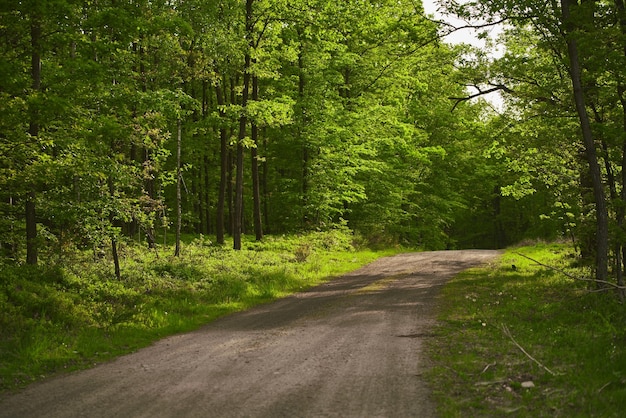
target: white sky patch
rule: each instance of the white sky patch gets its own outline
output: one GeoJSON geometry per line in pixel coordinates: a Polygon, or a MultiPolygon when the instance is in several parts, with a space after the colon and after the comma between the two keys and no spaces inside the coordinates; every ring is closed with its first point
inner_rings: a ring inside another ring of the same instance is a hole
{"type": "MultiPolygon", "coordinates": [[[[469,44],[482,49],[486,48],[486,39],[479,39],[478,34],[486,31],[491,39],[494,40],[502,33],[502,25],[495,25],[492,27],[488,27],[479,29],[467,28],[454,31],[444,37],[444,41],[451,44],[458,44],[462,43],[469,44]]],[[[445,22],[454,27],[460,27],[469,26],[470,23],[441,12],[442,8],[437,0],[422,0],[426,14],[432,16],[437,20],[445,22]]],[[[503,107],[503,99],[499,92],[495,92],[482,96],[482,97],[493,105],[499,112],[503,107]]],[[[488,54],[495,58],[503,56],[503,48],[497,48],[488,54]]],[[[470,94],[477,93],[475,89],[468,89],[470,94]]],[[[462,4],[463,0],[459,0],[462,4]]],[[[470,22],[475,24],[478,22],[470,22]]]]}
{"type": "MultiPolygon", "coordinates": [[[[501,25],[496,25],[489,28],[476,29],[470,28],[461,29],[453,32],[444,38],[446,42],[453,44],[465,43],[484,48],[486,40],[478,38],[478,33],[485,31],[489,34],[489,38],[496,39],[502,31],[501,25]]],[[[447,23],[454,27],[461,27],[470,25],[470,23],[449,15],[445,14],[441,12],[441,7],[438,0],[423,0],[423,4],[426,14],[433,15],[436,19],[447,23]]],[[[496,51],[494,56],[499,56],[502,52],[496,51]]],[[[475,24],[478,22],[471,22],[475,24]]],[[[464,2],[461,0],[460,3],[464,2]]]]}

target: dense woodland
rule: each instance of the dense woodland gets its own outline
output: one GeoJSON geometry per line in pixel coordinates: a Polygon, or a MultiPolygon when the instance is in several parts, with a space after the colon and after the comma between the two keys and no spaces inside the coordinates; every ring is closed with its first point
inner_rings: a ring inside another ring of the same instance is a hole
{"type": "Polygon", "coordinates": [[[362,240],[375,244],[399,243],[431,249],[479,247],[499,248],[527,239],[566,239],[575,241],[583,262],[591,266],[600,280],[622,283],[626,208],[626,18],[625,0],[527,0],[443,1],[442,10],[465,19],[480,34],[495,25],[505,28],[501,36],[487,44],[502,49],[500,56],[468,45],[448,45],[445,35],[457,29],[424,14],[421,2],[410,0],[124,0],[3,0],[0,25],[0,253],[3,263],[52,264],[76,249],[111,254],[116,261],[118,244],[135,241],[151,247],[161,245],[166,235],[201,234],[240,250],[244,233],[262,241],[265,234],[285,234],[347,226],[362,240]],[[497,110],[484,97],[497,90],[505,103],[497,110]]]}

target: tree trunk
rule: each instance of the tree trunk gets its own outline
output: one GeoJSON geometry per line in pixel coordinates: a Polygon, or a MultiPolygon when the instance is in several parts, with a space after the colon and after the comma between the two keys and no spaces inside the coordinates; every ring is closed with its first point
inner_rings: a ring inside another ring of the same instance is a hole
{"type": "Polygon", "coordinates": [[[176,201],[177,215],[176,232],[175,256],[180,257],[181,243],[182,212],[182,196],[181,189],[182,183],[181,160],[182,136],[182,130],[180,118],[177,123],[177,166],[176,170],[177,174],[176,193],[176,201]]]}
{"type": "MultiPolygon", "coordinates": [[[[268,175],[268,171],[267,160],[265,159],[262,165],[263,171],[262,169],[261,185],[263,200],[263,208],[264,224],[265,228],[268,233],[270,232],[269,213],[269,204],[268,175]]],[[[263,142],[264,148],[264,154],[267,155],[267,140],[264,136],[263,142]]]]}
{"type": "Polygon", "coordinates": [[[121,280],[121,273],[120,262],[119,258],[117,240],[114,238],[111,239],[111,244],[112,256],[114,264],[114,273],[117,280],[121,280]]]}
{"type": "MultiPolygon", "coordinates": [[[[617,222],[620,233],[624,234],[625,230],[624,223],[626,215],[626,85],[624,80],[618,73],[617,88],[618,97],[622,106],[622,128],[625,139],[622,140],[622,154],[621,167],[622,173],[621,177],[622,185],[620,196],[621,203],[617,212],[617,222]]],[[[620,29],[622,36],[622,53],[626,58],[626,1],[622,0],[615,0],[615,4],[618,14],[618,18],[620,29]]],[[[624,271],[626,271],[626,247],[620,240],[618,243],[621,247],[621,251],[617,256],[620,267],[618,271],[617,282],[619,286],[624,286],[624,271]]],[[[620,294],[622,301],[626,296],[626,291],[622,290],[620,294]]]]}
{"type": "MultiPolygon", "coordinates": [[[[236,147],[236,174],[234,214],[233,231],[233,248],[236,250],[241,250],[243,210],[243,159],[244,149],[242,141],[242,137],[236,147]]],[[[240,136],[242,131],[245,137],[245,117],[242,116],[242,120],[240,123],[240,136]]]]}
{"type": "MultiPolygon", "coordinates": [[[[151,211],[155,200],[155,186],[151,168],[152,164],[150,153],[149,149],[145,149],[144,154],[144,168],[149,171],[145,175],[144,186],[146,193],[150,200],[150,206],[145,209],[151,211]]],[[[148,246],[151,250],[152,249],[156,248],[156,243],[154,231],[154,227],[149,224],[146,228],[146,235],[148,246]]]]}
{"type": "MultiPolygon", "coordinates": [[[[250,75],[251,63],[251,56],[250,45],[248,45],[248,50],[246,51],[243,72],[244,79],[241,106],[243,110],[239,120],[239,131],[236,155],[236,171],[235,198],[233,236],[233,247],[236,251],[241,249],[241,238],[243,227],[243,169],[244,141],[246,134],[247,117],[245,111],[248,102],[251,74],[250,75]]],[[[254,0],[246,0],[246,36],[251,42],[254,23],[252,19],[252,7],[254,0]]]]}
{"type": "MultiPolygon", "coordinates": [[[[111,246],[112,256],[114,264],[114,270],[115,276],[117,280],[121,280],[121,272],[119,256],[118,251],[118,244],[115,235],[110,236],[111,242],[111,246]]],[[[107,181],[110,195],[113,199],[115,195],[114,184],[112,176],[108,176],[107,181]]],[[[109,214],[109,222],[112,227],[114,223],[114,215],[111,211],[109,214]]]]}
{"type": "MultiPolygon", "coordinates": [[[[297,134],[302,145],[302,163],[301,172],[302,178],[301,182],[302,204],[302,222],[304,227],[307,228],[309,223],[308,207],[309,189],[309,146],[302,130],[308,121],[306,121],[306,111],[304,105],[304,98],[306,82],[304,71],[304,56],[303,47],[301,46],[298,56],[298,97],[301,105],[300,116],[301,120],[297,127],[297,134]]],[[[297,34],[301,35],[300,29],[297,34]]]]}
{"type": "MultiPolygon", "coordinates": [[[[30,184],[31,190],[28,195],[25,205],[26,239],[26,248],[27,252],[26,259],[26,264],[35,265],[38,263],[37,229],[36,218],[36,194],[34,184],[30,184]]],[[[31,57],[31,68],[32,86],[33,92],[37,92],[41,90],[41,57],[40,44],[42,31],[40,17],[34,12],[31,21],[31,46],[32,50],[31,57]]],[[[39,134],[38,109],[30,109],[30,114],[29,133],[32,138],[37,138],[39,134]]]]}
{"type": "Polygon", "coordinates": [[[211,211],[210,204],[210,195],[209,191],[210,187],[209,164],[209,158],[205,153],[203,162],[204,178],[204,185],[205,191],[204,196],[205,200],[204,205],[204,212],[203,216],[205,217],[205,232],[207,235],[212,233],[211,221],[211,217],[210,215],[211,211]]]}
{"type": "MultiPolygon", "coordinates": [[[[259,172],[258,155],[258,127],[256,123],[252,121],[251,128],[251,137],[253,144],[251,151],[251,167],[253,195],[253,220],[256,240],[261,241],[263,237],[262,216],[261,209],[260,186],[259,172]]],[[[258,99],[258,77],[254,76],[252,78],[252,100],[257,101],[258,99]]]]}
{"type": "Polygon", "coordinates": [[[27,252],[26,263],[32,265],[37,265],[38,261],[38,248],[36,240],[37,236],[36,215],[36,203],[35,205],[36,193],[32,190],[28,196],[26,201],[25,208],[26,234],[26,244],[27,252]]]}
{"type": "MultiPolygon", "coordinates": [[[[608,253],[609,245],[608,212],[602,177],[589,117],[586,107],[582,82],[581,67],[577,42],[567,30],[566,38],[570,68],[570,76],[572,83],[575,104],[580,123],[585,149],[585,153],[588,164],[592,182],[596,213],[596,279],[606,281],[608,277],[608,253]]],[[[572,0],[561,0],[562,16],[566,27],[570,26],[572,0]]]]}
{"type": "MultiPolygon", "coordinates": [[[[220,125],[220,181],[218,195],[217,211],[216,216],[216,239],[218,244],[223,245],[225,241],[225,233],[224,229],[225,223],[225,208],[229,166],[228,151],[228,132],[226,126],[220,125]]],[[[215,88],[218,105],[221,106],[225,105],[224,95],[221,88],[218,84],[215,88]]],[[[225,114],[223,110],[220,110],[220,117],[225,118],[225,114]]],[[[220,124],[225,123],[225,119],[223,119],[220,124]]]]}
{"type": "Polygon", "coordinates": [[[203,214],[204,196],[204,191],[202,183],[202,158],[200,157],[194,165],[193,172],[192,189],[191,193],[193,201],[193,210],[195,217],[195,232],[198,234],[204,234],[204,218],[203,214]]]}
{"type": "MultiPolygon", "coordinates": [[[[624,223],[626,215],[626,139],[622,140],[621,180],[622,182],[622,187],[620,195],[620,204],[617,212],[617,222],[619,230],[623,235],[624,231],[624,223]]],[[[621,246],[621,252],[616,255],[618,259],[619,266],[617,280],[618,285],[624,286],[624,272],[626,269],[626,247],[620,240],[617,246],[621,246]]],[[[620,101],[622,106],[623,120],[623,134],[625,139],[626,137],[626,88],[621,81],[618,84],[618,92],[620,101]]],[[[624,23],[622,30],[626,36],[626,23],[624,23]]],[[[622,299],[626,296],[626,292],[622,289],[621,294],[622,299]]]]}

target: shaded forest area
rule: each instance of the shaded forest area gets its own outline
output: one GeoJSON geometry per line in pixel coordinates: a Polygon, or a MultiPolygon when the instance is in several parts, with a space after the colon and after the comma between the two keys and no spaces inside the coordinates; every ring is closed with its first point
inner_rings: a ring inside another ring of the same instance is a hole
{"type": "Polygon", "coordinates": [[[3,3],[0,20],[0,250],[3,263],[50,263],[79,248],[117,256],[118,243],[135,240],[153,247],[161,244],[167,234],[180,238],[182,233],[209,235],[219,245],[231,238],[234,249],[241,248],[242,235],[286,234],[348,226],[362,241],[383,246],[398,243],[432,249],[480,247],[499,248],[527,239],[574,239],[582,255],[606,280],[609,269],[621,281],[626,165],[626,64],[626,20],[623,1],[513,1],[444,2],[447,10],[479,27],[507,23],[498,43],[505,51],[497,57],[468,45],[448,45],[443,34],[456,30],[425,15],[420,1],[208,0],[27,0],[3,3]],[[504,95],[505,110],[496,110],[480,97],[496,89],[504,95]]]}

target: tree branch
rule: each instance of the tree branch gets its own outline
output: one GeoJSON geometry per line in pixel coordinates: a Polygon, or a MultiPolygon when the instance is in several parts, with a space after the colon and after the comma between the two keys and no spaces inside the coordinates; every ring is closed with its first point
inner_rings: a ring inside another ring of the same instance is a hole
{"type": "Polygon", "coordinates": [[[504,91],[511,94],[515,92],[506,86],[502,84],[498,84],[486,90],[482,90],[479,86],[471,85],[478,90],[478,92],[464,97],[449,97],[450,100],[454,100],[455,102],[454,106],[452,107],[451,111],[454,111],[458,105],[462,102],[468,101],[474,98],[478,97],[498,91],[504,91]]]}
{"type": "Polygon", "coordinates": [[[441,36],[444,37],[453,33],[460,30],[467,29],[482,29],[495,26],[506,22],[512,18],[505,17],[493,22],[489,22],[481,24],[472,24],[468,23],[462,26],[455,26],[448,22],[441,20],[431,19],[426,16],[424,18],[429,21],[436,24],[449,29],[449,30],[441,36]]]}
{"type": "Polygon", "coordinates": [[[537,360],[528,353],[513,337],[510,332],[510,331],[506,325],[502,324],[502,329],[504,333],[527,357],[552,375],[554,376],[558,375],[556,373],[552,371],[537,360]]]}
{"type": "Polygon", "coordinates": [[[535,263],[550,269],[558,272],[572,279],[582,281],[598,283],[608,285],[616,289],[626,290],[626,286],[621,286],[611,282],[603,280],[597,279],[591,279],[578,277],[570,274],[560,269],[542,263],[532,258],[517,252],[514,253],[529,260],[535,263]]]}

